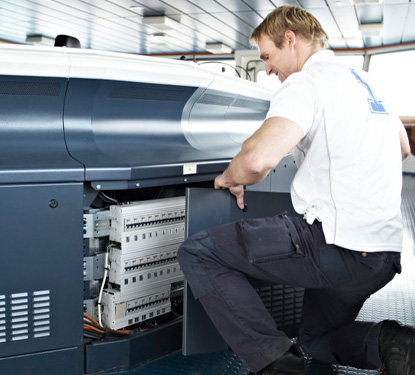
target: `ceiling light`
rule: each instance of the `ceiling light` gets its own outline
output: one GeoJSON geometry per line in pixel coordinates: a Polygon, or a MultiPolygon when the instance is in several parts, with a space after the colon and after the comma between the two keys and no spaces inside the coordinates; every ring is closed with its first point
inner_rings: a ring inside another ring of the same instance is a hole
{"type": "Polygon", "coordinates": [[[159,44],[164,44],[166,43],[167,35],[163,33],[156,33],[148,36],[149,37],[149,41],[150,43],[159,44]]]}
{"type": "Polygon", "coordinates": [[[180,23],[169,18],[165,16],[151,16],[149,17],[143,17],[143,24],[152,26],[153,27],[162,31],[167,30],[175,29],[178,30],[180,26],[180,23]]]}
{"type": "Polygon", "coordinates": [[[34,34],[36,35],[27,35],[26,38],[26,42],[29,43],[33,44],[42,45],[54,46],[55,40],[56,39],[52,38],[39,34],[34,34]]]}
{"type": "Polygon", "coordinates": [[[330,37],[329,40],[329,44],[331,41],[338,42],[346,42],[344,43],[352,42],[362,42],[362,36],[360,35],[356,35],[354,36],[333,37],[330,37]]]}
{"type": "Polygon", "coordinates": [[[130,11],[131,11],[141,15],[144,10],[144,7],[140,6],[131,6],[129,7],[130,11]]]}
{"type": "Polygon", "coordinates": [[[214,54],[220,54],[222,53],[227,54],[232,52],[232,48],[222,43],[206,43],[205,49],[210,52],[214,54]]]}
{"type": "Polygon", "coordinates": [[[379,23],[374,23],[360,24],[359,26],[359,30],[361,33],[363,37],[368,37],[381,36],[383,28],[383,23],[381,22],[379,23]]]}
{"type": "Polygon", "coordinates": [[[351,0],[352,4],[357,5],[378,5],[383,3],[383,0],[351,0]]]}

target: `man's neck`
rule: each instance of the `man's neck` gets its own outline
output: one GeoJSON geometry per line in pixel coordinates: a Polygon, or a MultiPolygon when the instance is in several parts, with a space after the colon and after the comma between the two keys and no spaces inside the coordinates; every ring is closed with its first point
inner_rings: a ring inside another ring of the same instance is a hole
{"type": "Polygon", "coordinates": [[[299,71],[301,71],[308,59],[313,55],[318,52],[325,50],[326,49],[318,44],[312,43],[304,43],[303,48],[299,49],[300,53],[299,54],[298,61],[298,65],[299,71]]]}

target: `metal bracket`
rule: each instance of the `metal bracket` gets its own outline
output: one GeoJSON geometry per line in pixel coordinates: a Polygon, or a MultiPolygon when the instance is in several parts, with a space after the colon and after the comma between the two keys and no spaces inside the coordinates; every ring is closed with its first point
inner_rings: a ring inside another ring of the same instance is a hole
{"type": "Polygon", "coordinates": [[[96,210],[97,211],[93,212],[94,210],[90,210],[90,213],[84,214],[83,219],[83,230],[84,232],[83,237],[86,238],[99,237],[108,236],[110,232],[110,215],[109,210],[101,211],[96,210]]]}
{"type": "Polygon", "coordinates": [[[103,277],[104,271],[105,257],[106,253],[102,253],[89,257],[84,257],[84,281],[95,280],[104,278],[103,277]]]}

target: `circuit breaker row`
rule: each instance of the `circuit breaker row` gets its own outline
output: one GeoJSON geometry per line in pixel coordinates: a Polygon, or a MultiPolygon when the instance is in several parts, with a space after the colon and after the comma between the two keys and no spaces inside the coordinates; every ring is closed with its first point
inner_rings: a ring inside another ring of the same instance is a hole
{"type": "Polygon", "coordinates": [[[170,294],[170,285],[166,285],[162,287],[146,290],[142,292],[140,297],[132,297],[126,301],[121,295],[119,291],[108,289],[104,291],[102,302],[104,306],[103,317],[104,322],[112,329],[119,329],[162,315],[171,311],[170,294]]]}
{"type": "Polygon", "coordinates": [[[110,216],[111,224],[109,238],[118,245],[111,248],[109,256],[110,269],[108,275],[109,287],[104,290],[101,303],[103,307],[103,319],[104,325],[112,329],[120,329],[153,318],[171,311],[170,294],[171,284],[183,280],[183,275],[177,260],[177,250],[184,239],[185,211],[184,197],[178,197],[136,202],[123,205],[116,205],[110,206],[110,216]]]}

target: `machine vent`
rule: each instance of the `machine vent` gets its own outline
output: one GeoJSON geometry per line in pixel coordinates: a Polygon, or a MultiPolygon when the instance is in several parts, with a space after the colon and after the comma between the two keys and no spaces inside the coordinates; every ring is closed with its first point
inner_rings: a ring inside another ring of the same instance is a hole
{"type": "MultiPolygon", "coordinates": [[[[300,288],[282,285],[265,285],[256,289],[263,302],[270,314],[276,322],[278,327],[281,327],[282,330],[291,329],[297,330],[301,320],[303,299],[304,295],[304,289],[300,288]]],[[[297,332],[296,331],[294,335],[295,337],[297,332]]]]}
{"type": "Polygon", "coordinates": [[[0,81],[0,95],[16,95],[31,96],[29,95],[38,96],[59,96],[61,91],[61,83],[43,82],[31,82],[9,81],[0,81]]]}
{"type": "Polygon", "coordinates": [[[41,291],[35,291],[31,294],[26,292],[11,294],[8,299],[6,295],[0,295],[0,344],[9,341],[16,342],[33,338],[38,338],[50,336],[50,290],[43,290],[41,291]]]}
{"type": "Polygon", "coordinates": [[[232,107],[246,108],[255,109],[262,111],[267,111],[269,107],[269,102],[265,101],[257,101],[246,99],[237,99],[232,105],[232,107]]]}
{"type": "Polygon", "coordinates": [[[228,106],[232,103],[234,99],[233,98],[219,95],[209,94],[204,94],[198,101],[199,104],[220,105],[218,106],[228,106]]]}
{"type": "Polygon", "coordinates": [[[116,99],[130,99],[137,100],[160,101],[177,101],[181,99],[184,90],[180,89],[164,88],[144,88],[132,87],[120,85],[115,85],[110,93],[109,98],[116,99]]]}
{"type": "Polygon", "coordinates": [[[6,296],[4,295],[0,295],[0,343],[2,343],[6,342],[6,296]]]}

